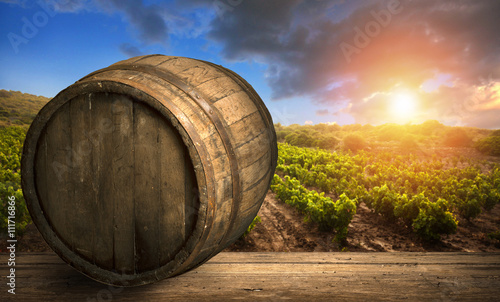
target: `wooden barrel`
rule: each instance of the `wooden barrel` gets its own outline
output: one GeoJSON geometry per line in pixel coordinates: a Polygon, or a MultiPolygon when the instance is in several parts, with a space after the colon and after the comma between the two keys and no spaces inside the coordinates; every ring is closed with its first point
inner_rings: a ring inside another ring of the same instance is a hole
{"type": "Polygon", "coordinates": [[[100,282],[121,286],[134,286],[149,283],[182,273],[203,263],[239,238],[256,215],[268,190],[277,163],[277,144],[272,119],[263,102],[248,83],[232,71],[211,63],[190,58],[149,55],[122,61],[90,74],[61,92],[42,109],[33,122],[27,134],[22,157],[22,186],[27,205],[34,222],[49,245],[61,258],[79,271],[100,282]]]}

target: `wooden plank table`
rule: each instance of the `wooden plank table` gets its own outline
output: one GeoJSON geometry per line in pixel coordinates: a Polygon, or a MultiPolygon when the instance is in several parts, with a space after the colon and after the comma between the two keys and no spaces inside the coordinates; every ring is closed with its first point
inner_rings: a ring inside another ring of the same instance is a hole
{"type": "Polygon", "coordinates": [[[16,257],[16,296],[8,294],[5,279],[8,270],[6,254],[0,255],[0,267],[2,276],[0,301],[225,301],[229,300],[294,301],[479,301],[500,301],[500,253],[226,253],[218,255],[199,268],[179,276],[149,285],[131,288],[118,288],[98,283],[84,276],[66,264],[54,253],[19,253],[16,257]]]}

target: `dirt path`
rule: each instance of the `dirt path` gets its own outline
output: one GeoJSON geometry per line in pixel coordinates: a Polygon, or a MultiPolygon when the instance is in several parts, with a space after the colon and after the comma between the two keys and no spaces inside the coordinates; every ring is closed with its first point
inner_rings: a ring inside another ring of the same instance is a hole
{"type": "Polygon", "coordinates": [[[228,249],[231,251],[237,251],[241,250],[248,251],[262,251],[285,252],[308,251],[329,251],[328,244],[328,234],[319,234],[314,225],[304,222],[304,216],[299,213],[288,205],[284,203],[276,202],[274,193],[270,192],[267,195],[259,213],[262,220],[244,240],[239,240],[228,249]]]}
{"type": "MultiPolygon", "coordinates": [[[[384,252],[395,252],[400,251],[423,252],[427,251],[442,252],[500,252],[500,242],[488,238],[487,234],[500,229],[500,203],[491,212],[482,214],[472,222],[460,222],[457,233],[444,238],[440,242],[434,243],[423,242],[409,229],[394,223],[388,223],[380,216],[374,213],[362,203],[358,207],[357,212],[349,226],[348,244],[344,247],[344,251],[369,252],[373,251],[384,252]]],[[[343,250],[336,243],[332,243],[333,234],[328,232],[320,232],[314,223],[304,222],[304,216],[288,205],[277,200],[274,193],[268,192],[259,214],[262,220],[246,238],[239,240],[234,244],[226,249],[226,251],[263,252],[334,251],[343,250]]]]}

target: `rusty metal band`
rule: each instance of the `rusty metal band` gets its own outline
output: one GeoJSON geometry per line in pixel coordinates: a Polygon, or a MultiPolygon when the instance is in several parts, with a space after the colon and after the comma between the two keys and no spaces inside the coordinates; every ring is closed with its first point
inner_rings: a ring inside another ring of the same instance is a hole
{"type": "Polygon", "coordinates": [[[232,190],[233,199],[229,221],[229,224],[224,234],[219,242],[220,243],[227,239],[235,223],[236,215],[240,206],[242,194],[238,164],[232,143],[222,121],[209,103],[205,100],[201,94],[185,83],[177,76],[165,70],[160,69],[154,66],[135,64],[124,64],[122,65],[114,65],[97,71],[88,75],[87,77],[91,77],[99,73],[115,70],[122,70],[135,71],[155,76],[175,86],[186,94],[201,108],[213,123],[221,139],[227,154],[230,167],[233,192],[232,190]]]}
{"type": "Polygon", "coordinates": [[[272,158],[273,160],[272,165],[276,166],[277,164],[278,150],[273,146],[277,146],[277,138],[275,132],[273,131],[274,127],[272,123],[272,118],[270,114],[259,95],[255,91],[249,83],[236,73],[231,70],[219,65],[207,61],[197,60],[215,68],[227,75],[231,78],[241,87],[246,91],[252,101],[257,107],[261,115],[267,128],[269,129],[270,139],[273,144],[271,151],[272,158]],[[263,114],[266,116],[262,116],[263,114]]]}

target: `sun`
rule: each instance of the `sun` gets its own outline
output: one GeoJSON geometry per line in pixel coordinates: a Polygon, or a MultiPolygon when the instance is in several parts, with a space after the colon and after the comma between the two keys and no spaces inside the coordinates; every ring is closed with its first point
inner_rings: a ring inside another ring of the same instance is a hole
{"type": "Polygon", "coordinates": [[[391,97],[390,102],[390,106],[389,108],[393,116],[400,120],[404,120],[408,121],[416,114],[417,106],[417,100],[416,96],[412,93],[407,91],[400,92],[395,92],[391,97]]]}

